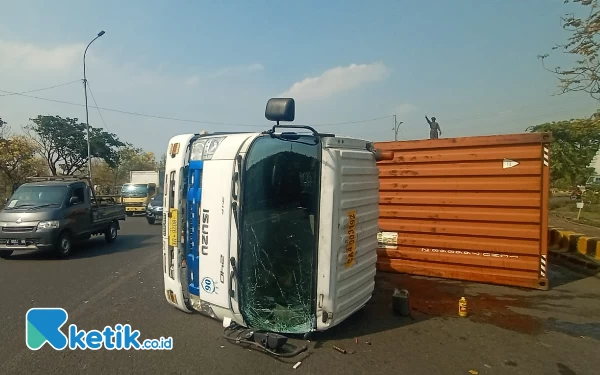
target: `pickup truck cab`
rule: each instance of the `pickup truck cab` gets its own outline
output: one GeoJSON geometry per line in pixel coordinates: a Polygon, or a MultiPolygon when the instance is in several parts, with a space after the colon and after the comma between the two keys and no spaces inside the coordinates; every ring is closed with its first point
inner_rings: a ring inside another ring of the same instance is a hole
{"type": "Polygon", "coordinates": [[[47,250],[54,251],[61,259],[71,255],[73,243],[86,240],[95,235],[104,235],[107,242],[114,242],[120,229],[119,221],[126,218],[124,205],[98,202],[89,184],[84,179],[70,178],[42,178],[23,184],[16,190],[0,213],[0,258],[7,258],[15,252],[38,250],[42,251],[47,250]]]}

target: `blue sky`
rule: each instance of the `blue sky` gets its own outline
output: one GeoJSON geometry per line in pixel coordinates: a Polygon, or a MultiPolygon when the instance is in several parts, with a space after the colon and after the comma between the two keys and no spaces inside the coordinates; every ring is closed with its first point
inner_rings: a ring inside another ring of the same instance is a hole
{"type": "MultiPolygon", "coordinates": [[[[264,108],[269,96],[290,95],[296,99],[296,122],[310,125],[349,122],[385,117],[374,121],[340,125],[316,126],[319,130],[375,140],[393,140],[393,113],[402,121],[400,139],[416,139],[429,137],[424,115],[436,116],[446,137],[522,132],[528,126],[547,121],[588,116],[600,106],[584,94],[556,95],[556,79],[542,67],[537,57],[568,36],[560,27],[560,15],[576,9],[560,0],[446,1],[373,0],[369,1],[181,1],[175,2],[143,1],[0,1],[0,90],[21,92],[75,81],[82,78],[81,58],[85,46],[101,29],[107,32],[90,47],[87,59],[88,79],[95,99],[100,107],[152,115],[241,125],[231,126],[174,121],[101,111],[106,126],[123,140],[157,153],[165,152],[169,136],[203,130],[246,131],[265,130],[264,108]]],[[[15,132],[37,114],[54,114],[85,119],[85,108],[14,95],[0,97],[0,114],[15,132]]],[[[29,94],[44,98],[84,104],[82,83],[77,83],[29,94]]],[[[90,107],[90,125],[105,127],[97,110],[90,107]]],[[[557,54],[550,62],[565,66],[570,61],[557,54]]]]}

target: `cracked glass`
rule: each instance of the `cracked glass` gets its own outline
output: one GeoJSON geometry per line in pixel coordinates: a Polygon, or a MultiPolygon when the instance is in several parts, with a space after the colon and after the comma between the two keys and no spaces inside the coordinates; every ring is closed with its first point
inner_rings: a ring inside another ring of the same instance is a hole
{"type": "Polygon", "coordinates": [[[267,136],[256,139],[246,156],[246,167],[242,176],[244,180],[240,257],[240,308],[246,322],[250,328],[282,333],[304,333],[312,330],[314,323],[314,294],[318,235],[316,227],[319,201],[320,145],[314,136],[295,136],[293,140],[267,136]]]}

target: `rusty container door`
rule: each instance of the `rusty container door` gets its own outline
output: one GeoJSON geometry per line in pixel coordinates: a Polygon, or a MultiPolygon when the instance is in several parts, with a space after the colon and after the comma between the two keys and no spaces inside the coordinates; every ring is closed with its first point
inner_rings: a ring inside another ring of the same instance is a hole
{"type": "Polygon", "coordinates": [[[376,148],[393,153],[393,160],[378,161],[380,180],[380,200],[378,270],[548,290],[547,237],[549,181],[549,150],[550,134],[527,133],[521,134],[375,143],[376,148]]]}

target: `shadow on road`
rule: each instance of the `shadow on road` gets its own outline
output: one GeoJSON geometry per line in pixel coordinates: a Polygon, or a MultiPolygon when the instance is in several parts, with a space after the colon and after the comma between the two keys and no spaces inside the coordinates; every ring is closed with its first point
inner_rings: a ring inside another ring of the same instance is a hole
{"type": "MultiPolygon", "coordinates": [[[[378,272],[376,276],[374,295],[364,308],[353,315],[339,325],[327,331],[315,333],[312,339],[321,343],[326,341],[359,338],[360,342],[368,341],[369,336],[377,333],[411,325],[432,318],[436,314],[421,313],[429,297],[421,292],[422,288],[428,289],[429,287],[413,278],[408,275],[378,272]],[[395,288],[409,290],[409,301],[411,313],[411,317],[403,317],[392,310],[392,296],[395,288]]],[[[430,289],[430,292],[442,290],[444,286],[439,282],[435,289],[430,289]]]]}
{"type": "Polygon", "coordinates": [[[553,263],[549,264],[549,284],[550,290],[554,290],[555,288],[575,282],[593,276],[591,273],[582,272],[577,266],[568,264],[568,262],[563,260],[553,259],[553,263]]]}
{"type": "MultiPolygon", "coordinates": [[[[104,241],[104,236],[98,236],[91,239],[74,245],[72,255],[66,259],[82,259],[108,255],[116,253],[126,252],[154,245],[160,247],[160,236],[149,234],[119,234],[117,241],[111,244],[104,241]]],[[[58,258],[51,252],[43,252],[33,251],[27,253],[13,254],[8,260],[57,260],[58,258]]]]}

